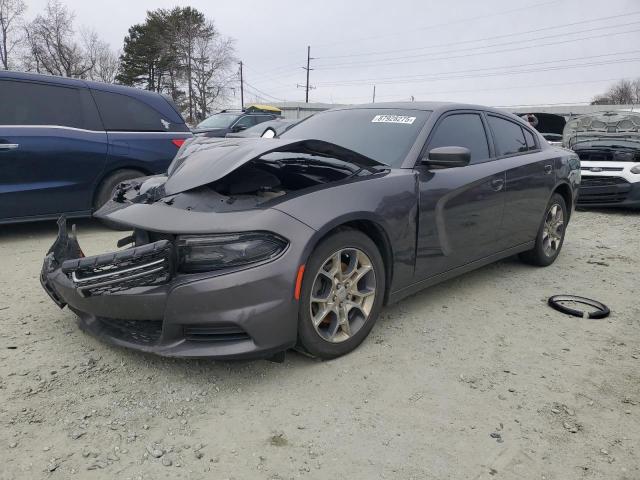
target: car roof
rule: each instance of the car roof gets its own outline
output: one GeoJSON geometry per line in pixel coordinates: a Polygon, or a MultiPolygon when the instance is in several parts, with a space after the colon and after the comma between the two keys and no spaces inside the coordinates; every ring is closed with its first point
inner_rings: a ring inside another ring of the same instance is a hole
{"type": "Polygon", "coordinates": [[[444,101],[423,101],[417,102],[381,102],[351,105],[332,109],[330,110],[366,109],[403,109],[412,110],[431,111],[440,113],[444,111],[453,110],[462,110],[466,109],[473,110],[482,110],[508,116],[522,121],[520,118],[505,110],[481,105],[444,101]]]}
{"type": "Polygon", "coordinates": [[[170,102],[165,99],[161,94],[139,88],[93,81],[44,74],[10,71],[0,71],[0,78],[30,81],[45,82],[62,86],[66,86],[80,88],[89,88],[94,90],[120,94],[136,98],[152,106],[174,123],[185,123],[181,115],[170,102]]]}

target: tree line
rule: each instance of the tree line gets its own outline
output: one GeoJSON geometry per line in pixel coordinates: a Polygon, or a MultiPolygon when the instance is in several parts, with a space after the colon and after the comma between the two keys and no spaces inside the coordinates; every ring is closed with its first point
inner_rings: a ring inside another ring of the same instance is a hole
{"type": "Polygon", "coordinates": [[[27,20],[27,6],[25,0],[0,0],[0,68],[42,73],[139,87],[169,95],[182,111],[188,122],[195,123],[209,115],[215,107],[224,104],[229,94],[235,91],[237,80],[234,41],[220,33],[213,22],[201,12],[191,7],[178,7],[148,11],[143,22],[130,27],[120,50],[114,50],[93,31],[85,28],[76,29],[74,13],[58,0],[50,0],[42,12],[27,20]]]}

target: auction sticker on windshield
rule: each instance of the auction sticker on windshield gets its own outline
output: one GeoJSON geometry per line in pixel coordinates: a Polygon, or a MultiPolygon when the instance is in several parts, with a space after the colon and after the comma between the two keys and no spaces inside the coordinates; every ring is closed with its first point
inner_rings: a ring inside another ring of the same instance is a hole
{"type": "Polygon", "coordinates": [[[371,122],[374,123],[392,123],[407,124],[411,124],[415,121],[416,117],[409,116],[391,115],[376,115],[371,122]]]}

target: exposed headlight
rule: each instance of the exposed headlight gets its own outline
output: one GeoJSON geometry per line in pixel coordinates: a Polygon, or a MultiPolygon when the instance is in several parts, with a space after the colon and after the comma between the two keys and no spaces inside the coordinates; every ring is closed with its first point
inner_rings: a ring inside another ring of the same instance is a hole
{"type": "Polygon", "coordinates": [[[631,173],[636,174],[640,174],[640,164],[638,164],[631,168],[631,173]]]}
{"type": "Polygon", "coordinates": [[[250,264],[272,259],[279,255],[287,247],[287,242],[279,236],[264,232],[245,233],[214,235],[188,235],[177,237],[179,270],[185,272],[202,272],[250,264]]]}

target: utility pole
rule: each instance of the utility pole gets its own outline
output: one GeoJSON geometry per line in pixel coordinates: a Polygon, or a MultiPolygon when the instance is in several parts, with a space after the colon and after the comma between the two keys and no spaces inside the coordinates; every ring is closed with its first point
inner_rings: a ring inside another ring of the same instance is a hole
{"type": "Polygon", "coordinates": [[[310,46],[308,46],[307,49],[307,66],[302,68],[306,70],[306,83],[305,92],[306,90],[305,99],[305,103],[309,103],[309,91],[310,87],[309,82],[309,74],[310,70],[312,70],[310,67],[310,60],[313,60],[310,56],[310,46]]]}
{"type": "Polygon", "coordinates": [[[374,84],[373,89],[373,96],[372,103],[375,103],[376,91],[376,87],[374,84]]]}
{"type": "Polygon", "coordinates": [[[241,60],[239,63],[240,70],[239,68],[240,82],[240,88],[241,106],[241,110],[244,110],[244,106],[243,87],[243,63],[241,60]]]}

